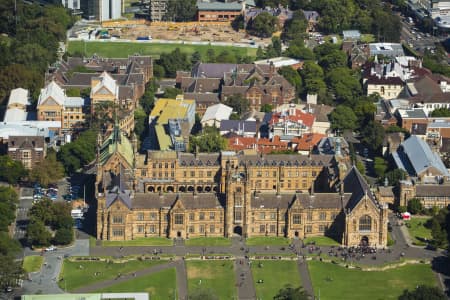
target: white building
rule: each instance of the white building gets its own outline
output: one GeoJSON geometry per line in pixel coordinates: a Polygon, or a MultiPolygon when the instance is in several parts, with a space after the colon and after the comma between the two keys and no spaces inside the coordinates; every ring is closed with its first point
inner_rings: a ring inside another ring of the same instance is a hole
{"type": "Polygon", "coordinates": [[[212,127],[213,126],[217,128],[220,128],[220,124],[222,120],[228,120],[232,112],[233,108],[223,104],[215,104],[217,105],[210,106],[206,111],[201,120],[202,127],[208,126],[212,127]]]}
{"type": "Polygon", "coordinates": [[[21,88],[17,88],[12,90],[9,98],[6,113],[5,111],[4,122],[8,122],[25,121],[27,118],[27,107],[30,103],[29,102],[29,91],[25,89],[21,88]]]}

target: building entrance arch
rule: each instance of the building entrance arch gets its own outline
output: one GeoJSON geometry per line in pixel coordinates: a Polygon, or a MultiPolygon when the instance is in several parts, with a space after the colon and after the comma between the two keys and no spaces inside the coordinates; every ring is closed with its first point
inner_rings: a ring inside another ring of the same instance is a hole
{"type": "Polygon", "coordinates": [[[237,235],[242,236],[242,226],[235,226],[233,232],[236,236],[237,235]]]}
{"type": "Polygon", "coordinates": [[[363,236],[361,239],[360,245],[363,247],[365,247],[369,246],[369,238],[367,236],[363,236]]]}

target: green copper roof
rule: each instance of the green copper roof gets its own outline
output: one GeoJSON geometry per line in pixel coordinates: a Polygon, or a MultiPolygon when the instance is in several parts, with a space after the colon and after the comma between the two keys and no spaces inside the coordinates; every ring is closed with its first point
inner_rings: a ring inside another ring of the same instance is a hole
{"type": "Polygon", "coordinates": [[[106,139],[103,143],[101,147],[100,154],[100,162],[102,165],[106,163],[109,158],[115,153],[119,153],[127,162],[131,166],[133,166],[134,157],[132,144],[122,131],[116,125],[113,131],[106,139]]]}

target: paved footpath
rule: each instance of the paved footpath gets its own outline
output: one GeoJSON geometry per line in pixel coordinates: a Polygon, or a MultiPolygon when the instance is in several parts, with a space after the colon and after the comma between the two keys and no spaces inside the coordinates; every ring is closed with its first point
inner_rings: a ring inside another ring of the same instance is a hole
{"type": "Polygon", "coordinates": [[[238,299],[247,300],[256,299],[256,293],[254,285],[254,282],[250,266],[250,261],[244,257],[239,257],[234,261],[235,269],[234,267],[235,273],[236,284],[238,292],[238,299]]]}

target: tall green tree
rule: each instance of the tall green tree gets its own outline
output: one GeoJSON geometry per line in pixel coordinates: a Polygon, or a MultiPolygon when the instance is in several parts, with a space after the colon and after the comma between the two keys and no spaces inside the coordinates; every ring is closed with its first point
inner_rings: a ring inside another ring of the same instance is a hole
{"type": "Polygon", "coordinates": [[[247,30],[253,35],[260,37],[266,38],[271,37],[273,33],[277,30],[278,24],[278,19],[267,12],[263,12],[258,15],[252,20],[249,22],[247,30]]]}
{"type": "Polygon", "coordinates": [[[447,298],[444,294],[440,289],[436,287],[426,286],[420,285],[422,286],[419,286],[415,289],[411,291],[407,290],[404,290],[403,294],[399,296],[398,300],[446,300],[447,298]]]}
{"type": "Polygon", "coordinates": [[[306,291],[301,287],[299,287],[295,288],[290,285],[286,285],[284,288],[280,289],[273,299],[276,300],[306,300],[310,299],[310,297],[306,291]]]}
{"type": "Polygon", "coordinates": [[[177,0],[169,0],[167,4],[167,11],[164,17],[165,20],[180,22],[194,21],[197,10],[196,5],[196,0],[185,0],[181,1],[177,0]]]}
{"type": "Polygon", "coordinates": [[[346,106],[342,105],[341,105],[336,108],[336,109],[332,111],[330,115],[331,127],[334,130],[340,130],[341,132],[346,129],[353,130],[357,128],[357,118],[352,109],[346,106]]]}
{"type": "Polygon", "coordinates": [[[227,145],[226,139],[221,136],[217,128],[213,127],[205,127],[202,132],[194,136],[191,134],[189,144],[190,152],[207,152],[209,153],[214,152],[218,152],[225,149],[227,145]]]}
{"type": "Polygon", "coordinates": [[[170,53],[162,53],[156,63],[161,66],[165,69],[165,75],[173,78],[176,76],[176,72],[180,70],[188,70],[191,65],[189,60],[187,54],[182,52],[178,47],[170,53]]]}
{"type": "Polygon", "coordinates": [[[0,157],[0,180],[2,180],[6,181],[11,184],[16,184],[20,179],[25,177],[28,173],[28,171],[26,170],[21,162],[13,160],[7,155],[3,155],[1,156],[0,157]]]}
{"type": "Polygon", "coordinates": [[[227,97],[227,99],[223,101],[224,104],[229,106],[232,107],[234,112],[239,116],[243,115],[245,113],[249,111],[250,105],[247,99],[243,98],[240,94],[238,94],[227,97]]]}
{"type": "Polygon", "coordinates": [[[37,182],[46,187],[51,183],[54,183],[61,179],[64,175],[64,167],[61,162],[57,161],[56,154],[53,150],[49,150],[45,159],[35,165],[31,172],[30,177],[33,181],[37,182]]]}

